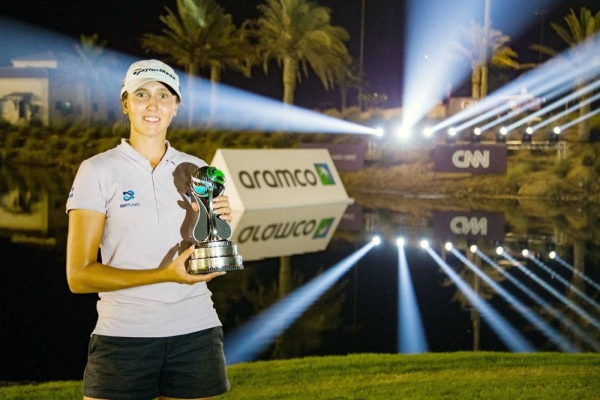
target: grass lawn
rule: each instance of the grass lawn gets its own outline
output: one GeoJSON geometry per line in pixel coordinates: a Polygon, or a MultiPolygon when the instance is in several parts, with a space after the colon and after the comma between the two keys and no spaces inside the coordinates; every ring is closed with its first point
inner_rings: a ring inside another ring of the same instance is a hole
{"type": "MultiPolygon", "coordinates": [[[[455,353],[435,353],[415,355],[389,354],[366,354],[343,356],[315,357],[277,361],[266,361],[239,364],[229,367],[229,376],[232,387],[230,392],[217,398],[224,399],[507,399],[538,399],[567,400],[600,399],[600,354],[529,353],[525,354],[482,352],[459,352],[455,353]]],[[[52,382],[35,385],[27,385],[0,387],[0,399],[80,399],[82,382],[78,381],[65,382],[52,382]]]]}

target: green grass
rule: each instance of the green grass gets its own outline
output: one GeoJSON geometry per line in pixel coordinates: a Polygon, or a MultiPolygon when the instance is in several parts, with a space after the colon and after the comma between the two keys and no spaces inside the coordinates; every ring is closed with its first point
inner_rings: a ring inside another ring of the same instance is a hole
{"type": "MultiPolygon", "coordinates": [[[[238,364],[229,368],[229,376],[232,387],[231,391],[218,399],[442,399],[537,399],[565,400],[600,399],[600,354],[579,354],[545,353],[519,354],[483,352],[460,352],[456,353],[433,353],[420,355],[380,354],[367,354],[343,356],[315,357],[278,361],[269,361],[238,364]]],[[[81,382],[70,381],[8,387],[0,388],[0,399],[81,399],[81,382]]]]}

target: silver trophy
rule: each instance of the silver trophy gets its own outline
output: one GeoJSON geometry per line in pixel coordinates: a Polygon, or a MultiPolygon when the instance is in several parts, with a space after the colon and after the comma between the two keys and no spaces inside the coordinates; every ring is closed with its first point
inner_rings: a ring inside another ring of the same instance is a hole
{"type": "Polygon", "coordinates": [[[213,213],[213,199],[221,195],[225,189],[225,176],[220,170],[212,166],[204,166],[195,171],[191,178],[191,192],[199,207],[198,218],[193,231],[193,236],[196,241],[195,249],[189,261],[188,273],[193,274],[203,274],[222,271],[243,270],[242,258],[237,251],[237,246],[229,240],[232,234],[232,230],[228,222],[221,219],[213,213]]]}

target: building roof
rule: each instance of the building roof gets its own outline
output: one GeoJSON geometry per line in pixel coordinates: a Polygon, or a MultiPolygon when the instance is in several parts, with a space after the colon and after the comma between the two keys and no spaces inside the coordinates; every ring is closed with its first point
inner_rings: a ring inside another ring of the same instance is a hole
{"type": "Polygon", "coordinates": [[[48,52],[40,53],[20,58],[12,59],[12,63],[13,67],[18,68],[51,68],[55,69],[58,65],[58,61],[53,52],[49,51],[48,52]]]}
{"type": "Polygon", "coordinates": [[[48,52],[39,53],[13,59],[10,61],[58,61],[56,57],[52,51],[46,51],[48,52]]]}
{"type": "Polygon", "coordinates": [[[0,67],[0,79],[5,78],[48,78],[48,70],[45,68],[22,68],[4,67],[0,67]]]}

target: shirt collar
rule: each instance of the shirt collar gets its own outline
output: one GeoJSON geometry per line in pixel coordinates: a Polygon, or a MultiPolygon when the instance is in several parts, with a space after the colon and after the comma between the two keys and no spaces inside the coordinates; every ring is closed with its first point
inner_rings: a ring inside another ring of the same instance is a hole
{"type": "MultiPolygon", "coordinates": [[[[146,164],[149,161],[141,155],[132,147],[127,139],[123,138],[122,137],[121,142],[118,146],[119,150],[127,156],[131,158],[137,162],[146,164]]],[[[168,162],[174,165],[175,164],[175,160],[179,152],[171,146],[169,142],[165,140],[166,149],[165,153],[161,162],[168,162]]]]}

